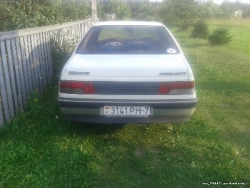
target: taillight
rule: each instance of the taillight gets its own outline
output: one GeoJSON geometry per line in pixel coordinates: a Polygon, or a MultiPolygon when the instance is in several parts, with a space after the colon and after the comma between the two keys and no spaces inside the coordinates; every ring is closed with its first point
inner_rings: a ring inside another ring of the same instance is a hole
{"type": "Polygon", "coordinates": [[[195,91],[194,84],[195,86],[194,81],[190,81],[186,82],[168,82],[162,83],[158,92],[158,94],[163,95],[170,94],[168,95],[172,95],[189,94],[193,94],[195,91]]]}
{"type": "Polygon", "coordinates": [[[73,81],[60,81],[60,93],[77,94],[95,94],[95,90],[93,85],[92,82],[73,81]]]}

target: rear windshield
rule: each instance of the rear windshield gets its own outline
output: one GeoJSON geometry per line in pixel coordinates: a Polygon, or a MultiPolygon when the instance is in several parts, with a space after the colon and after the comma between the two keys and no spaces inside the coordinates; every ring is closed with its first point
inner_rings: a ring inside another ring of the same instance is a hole
{"type": "Polygon", "coordinates": [[[179,50],[177,46],[171,36],[166,29],[162,26],[93,26],[89,31],[81,42],[76,51],[77,54],[178,54],[179,50]]]}

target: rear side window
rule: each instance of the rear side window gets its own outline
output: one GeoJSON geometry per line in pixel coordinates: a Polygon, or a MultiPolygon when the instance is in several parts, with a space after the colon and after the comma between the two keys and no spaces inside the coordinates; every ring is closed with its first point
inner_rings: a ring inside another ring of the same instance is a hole
{"type": "Polygon", "coordinates": [[[81,42],[76,51],[77,54],[176,54],[180,52],[177,46],[171,36],[166,29],[162,26],[96,26],[92,27],[81,42]]]}

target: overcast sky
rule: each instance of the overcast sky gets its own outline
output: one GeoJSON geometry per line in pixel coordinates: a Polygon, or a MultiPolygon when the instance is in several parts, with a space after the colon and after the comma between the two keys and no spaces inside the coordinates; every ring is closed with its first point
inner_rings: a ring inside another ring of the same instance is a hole
{"type": "MultiPolygon", "coordinates": [[[[224,0],[212,0],[217,4],[221,4],[223,1],[224,0]]],[[[240,0],[240,2],[245,3],[250,3],[250,0],[240,0]]],[[[237,0],[231,0],[229,1],[235,2],[237,0]]]]}
{"type": "MultiPolygon", "coordinates": [[[[222,0],[212,0],[215,2],[213,3],[220,4],[224,1],[222,0]]],[[[250,5],[250,0],[239,0],[243,3],[249,3],[250,5]]],[[[163,1],[161,0],[149,0],[152,1],[163,1]]],[[[234,2],[237,0],[228,0],[234,2]]]]}

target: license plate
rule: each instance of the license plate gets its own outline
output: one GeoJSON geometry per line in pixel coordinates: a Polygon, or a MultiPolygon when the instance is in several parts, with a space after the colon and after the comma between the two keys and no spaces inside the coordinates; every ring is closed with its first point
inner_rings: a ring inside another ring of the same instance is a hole
{"type": "Polygon", "coordinates": [[[129,106],[104,106],[104,115],[109,116],[146,116],[150,115],[150,107],[146,106],[135,106],[137,107],[129,106]]]}

